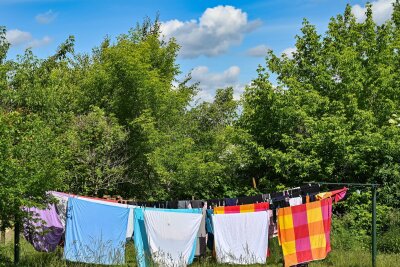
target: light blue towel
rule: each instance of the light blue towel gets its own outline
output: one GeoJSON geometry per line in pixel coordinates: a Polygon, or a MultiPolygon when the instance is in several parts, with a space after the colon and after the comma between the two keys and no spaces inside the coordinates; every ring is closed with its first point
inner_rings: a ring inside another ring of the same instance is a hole
{"type": "MultiPolygon", "coordinates": [[[[144,222],[144,209],[150,210],[154,210],[168,212],[194,213],[202,214],[202,209],[168,209],[146,208],[135,208],[134,213],[134,240],[136,252],[136,257],[139,267],[145,267],[150,266],[151,257],[148,244],[148,239],[144,222]]],[[[192,263],[194,259],[196,249],[197,237],[190,257],[188,264],[192,263]]]]}
{"type": "Polygon", "coordinates": [[[72,197],[68,199],[68,210],[66,226],[66,238],[64,252],[65,259],[70,261],[99,264],[121,264],[125,263],[125,247],[127,228],[129,213],[129,208],[113,206],[72,197]]]}

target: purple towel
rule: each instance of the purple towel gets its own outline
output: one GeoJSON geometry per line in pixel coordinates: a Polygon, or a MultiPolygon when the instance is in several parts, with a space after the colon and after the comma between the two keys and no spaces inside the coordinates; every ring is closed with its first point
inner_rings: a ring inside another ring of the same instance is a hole
{"type": "Polygon", "coordinates": [[[60,221],[54,204],[52,204],[47,207],[49,208],[43,210],[35,208],[25,208],[25,211],[30,212],[32,216],[30,220],[26,220],[23,225],[24,227],[24,235],[27,241],[31,243],[37,251],[46,252],[51,252],[55,250],[61,239],[64,232],[64,227],[60,221]]]}

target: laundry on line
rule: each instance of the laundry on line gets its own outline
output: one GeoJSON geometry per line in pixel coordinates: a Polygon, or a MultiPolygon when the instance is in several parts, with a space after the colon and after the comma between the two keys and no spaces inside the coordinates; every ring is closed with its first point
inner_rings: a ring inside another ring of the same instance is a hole
{"type": "Polygon", "coordinates": [[[205,255],[206,245],[219,263],[245,264],[265,263],[268,255],[275,252],[268,249],[269,239],[277,235],[284,255],[285,266],[289,266],[325,258],[330,251],[330,230],[333,201],[338,202],[346,196],[347,188],[321,193],[318,185],[311,184],[279,192],[249,197],[202,200],[191,200],[156,202],[133,202],[123,204],[96,198],[85,197],[59,192],[49,192],[58,202],[45,209],[23,208],[35,215],[24,222],[25,238],[39,251],[51,252],[64,239],[64,258],[69,261],[97,264],[124,264],[126,240],[133,240],[135,247],[138,266],[143,267],[150,266],[153,262],[161,266],[185,266],[191,264],[196,256],[205,255]],[[42,217],[41,224],[34,225],[34,216],[42,217]],[[43,235],[43,229],[48,230],[43,235]]]}

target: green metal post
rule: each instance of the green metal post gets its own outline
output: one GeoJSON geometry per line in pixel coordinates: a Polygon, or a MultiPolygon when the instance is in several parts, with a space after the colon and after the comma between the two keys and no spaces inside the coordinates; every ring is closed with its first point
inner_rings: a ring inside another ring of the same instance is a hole
{"type": "Polygon", "coordinates": [[[376,236],[376,200],[377,188],[374,184],[372,187],[372,266],[375,267],[376,267],[377,245],[376,242],[377,241],[376,236]]]}

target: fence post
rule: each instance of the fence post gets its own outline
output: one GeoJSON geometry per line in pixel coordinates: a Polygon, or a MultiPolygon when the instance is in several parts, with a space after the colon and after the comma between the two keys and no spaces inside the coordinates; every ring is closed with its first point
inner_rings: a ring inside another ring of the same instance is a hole
{"type": "Polygon", "coordinates": [[[376,267],[377,245],[376,234],[376,201],[377,187],[374,185],[372,185],[372,266],[375,267],[376,267]]]}

